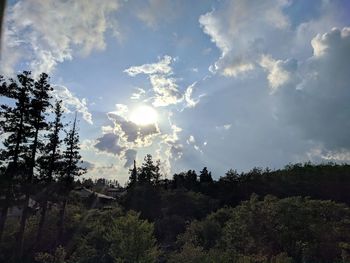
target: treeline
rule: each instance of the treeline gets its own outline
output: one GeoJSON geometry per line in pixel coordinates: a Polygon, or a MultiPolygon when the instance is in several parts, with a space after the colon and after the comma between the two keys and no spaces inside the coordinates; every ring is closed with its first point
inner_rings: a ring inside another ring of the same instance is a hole
{"type": "Polygon", "coordinates": [[[159,179],[159,162],[152,162],[152,155],[147,155],[140,168],[134,167],[130,172],[127,195],[120,201],[126,209],[139,211],[142,217],[154,223],[156,237],[163,250],[170,253],[173,262],[340,262],[349,253],[350,227],[349,221],[350,185],[350,166],[332,163],[316,165],[310,163],[289,165],[282,169],[272,171],[268,169],[253,168],[251,171],[239,173],[232,169],[215,181],[210,171],[205,167],[197,174],[195,170],[174,174],[172,179],[159,179]],[[238,250],[232,250],[229,245],[222,247],[223,234],[227,233],[226,224],[230,220],[234,222],[237,232],[232,232],[224,238],[233,238],[238,250]],[[220,218],[213,222],[207,219],[214,217],[217,212],[220,218]],[[241,214],[242,208],[249,209],[237,218],[236,210],[241,214]],[[190,238],[191,242],[184,242],[183,237],[190,238]],[[199,232],[194,237],[193,226],[199,232]],[[274,241],[282,236],[284,241],[274,241]],[[283,209],[278,208],[278,204],[283,204],[283,209]],[[341,205],[335,202],[346,203],[341,205]]]}
{"type": "Polygon", "coordinates": [[[53,89],[49,82],[49,76],[43,72],[36,80],[32,77],[31,72],[25,71],[14,78],[6,79],[0,75],[0,93],[1,97],[0,116],[1,135],[3,139],[0,151],[0,192],[1,209],[0,226],[0,242],[5,242],[3,235],[9,211],[17,208],[21,214],[15,235],[15,241],[12,245],[12,255],[6,256],[15,262],[21,262],[24,250],[24,237],[28,220],[31,216],[33,201],[40,204],[40,218],[35,237],[32,241],[34,247],[40,244],[43,234],[43,227],[45,223],[48,207],[53,202],[59,205],[59,214],[57,218],[58,231],[55,241],[58,246],[61,242],[68,195],[74,185],[74,179],[86,171],[80,166],[79,139],[76,117],[68,130],[62,122],[62,101],[54,101],[52,97],[53,89]]]}

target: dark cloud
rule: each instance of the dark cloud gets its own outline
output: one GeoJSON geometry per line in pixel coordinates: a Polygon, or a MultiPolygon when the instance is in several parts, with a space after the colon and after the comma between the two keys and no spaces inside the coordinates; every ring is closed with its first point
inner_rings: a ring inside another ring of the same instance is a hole
{"type": "Polygon", "coordinates": [[[113,133],[107,133],[102,136],[103,137],[97,138],[97,143],[95,144],[95,148],[96,148],[100,151],[101,151],[114,154],[116,155],[120,155],[121,153],[125,148],[119,145],[119,136],[113,133]]]}
{"type": "Polygon", "coordinates": [[[323,35],[318,35],[312,40],[312,44],[314,51],[314,55],[303,64],[297,72],[303,77],[297,86],[287,85],[281,88],[276,96],[278,105],[279,117],[288,124],[297,127],[305,139],[315,141],[324,145],[327,149],[332,150],[344,148],[350,149],[350,139],[349,135],[350,127],[350,76],[349,72],[350,64],[350,28],[345,28],[341,30],[335,29],[328,33],[323,35]]]}

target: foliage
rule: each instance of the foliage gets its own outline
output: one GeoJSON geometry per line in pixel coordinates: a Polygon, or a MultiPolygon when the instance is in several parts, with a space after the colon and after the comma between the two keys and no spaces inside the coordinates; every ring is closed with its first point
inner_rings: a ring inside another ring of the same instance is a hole
{"type": "Polygon", "coordinates": [[[192,246],[207,252],[217,249],[229,255],[234,255],[238,261],[242,258],[249,258],[254,262],[267,262],[278,261],[289,262],[291,257],[297,262],[340,262],[346,255],[346,246],[350,241],[348,234],[350,230],[350,208],[343,204],[339,204],[331,201],[322,201],[299,197],[280,199],[267,195],[261,202],[254,194],[251,199],[234,208],[226,208],[212,214],[202,221],[194,221],[187,229],[185,234],[181,235],[178,242],[181,247],[180,256],[185,249],[192,246]]]}
{"type": "Polygon", "coordinates": [[[99,213],[95,211],[90,216],[86,225],[86,229],[83,230],[80,236],[75,243],[76,249],[72,257],[73,262],[154,262],[159,253],[156,245],[156,241],[153,235],[153,225],[144,220],[140,219],[138,214],[134,212],[129,212],[125,215],[121,215],[119,211],[110,211],[99,213]]]}

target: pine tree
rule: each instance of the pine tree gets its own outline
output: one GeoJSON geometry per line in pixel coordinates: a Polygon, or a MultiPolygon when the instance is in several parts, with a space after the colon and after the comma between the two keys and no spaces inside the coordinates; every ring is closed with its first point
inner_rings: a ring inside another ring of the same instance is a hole
{"type": "Polygon", "coordinates": [[[213,181],[212,177],[211,172],[208,172],[207,167],[204,167],[202,171],[200,171],[200,176],[199,174],[200,182],[201,183],[212,183],[213,181]]]}
{"type": "Polygon", "coordinates": [[[60,166],[62,157],[60,150],[60,146],[62,141],[60,138],[60,133],[63,128],[62,119],[63,110],[61,105],[63,101],[56,101],[54,109],[55,119],[50,125],[50,131],[47,137],[48,142],[45,147],[42,156],[38,159],[38,163],[40,168],[39,177],[39,183],[41,183],[43,189],[42,194],[40,199],[41,213],[38,228],[36,240],[37,246],[40,242],[42,237],[42,233],[45,221],[48,203],[50,194],[54,185],[54,176],[58,174],[61,168],[60,166]]]}
{"type": "Polygon", "coordinates": [[[77,129],[77,121],[76,116],[71,129],[67,134],[66,138],[64,140],[66,147],[65,151],[63,153],[62,169],[61,174],[59,178],[59,193],[62,197],[62,202],[61,207],[59,212],[58,231],[57,242],[61,242],[63,236],[64,222],[65,212],[68,200],[67,196],[74,187],[74,179],[79,176],[85,173],[87,170],[81,167],[81,156],[79,153],[80,148],[79,145],[79,137],[77,129]]]}
{"type": "Polygon", "coordinates": [[[25,198],[21,217],[19,230],[17,236],[17,248],[15,248],[15,253],[16,257],[21,258],[23,250],[23,240],[26,223],[28,217],[29,211],[29,204],[30,196],[33,192],[33,185],[34,169],[36,165],[36,159],[38,151],[43,145],[39,137],[39,133],[47,129],[48,125],[45,118],[47,111],[47,109],[51,106],[50,101],[51,98],[50,93],[52,90],[52,88],[48,81],[49,81],[49,77],[46,73],[42,73],[39,77],[39,79],[35,81],[32,91],[32,98],[30,102],[28,110],[30,116],[29,123],[33,129],[31,134],[32,140],[30,146],[30,155],[28,161],[28,172],[22,183],[23,189],[24,194],[25,192],[25,198]]]}
{"type": "Polygon", "coordinates": [[[138,181],[141,183],[149,183],[158,184],[158,183],[160,179],[160,163],[158,160],[155,165],[152,159],[152,155],[149,154],[148,153],[144,159],[144,162],[138,174],[138,181]]]}
{"type": "Polygon", "coordinates": [[[1,151],[1,158],[2,164],[6,169],[1,179],[1,187],[2,191],[5,195],[5,199],[2,205],[0,223],[0,240],[1,240],[8,212],[9,207],[13,205],[15,200],[15,190],[18,185],[20,177],[24,176],[25,161],[28,160],[29,150],[28,146],[27,146],[31,132],[31,126],[29,122],[30,116],[28,109],[30,108],[30,97],[33,87],[34,80],[31,77],[31,72],[25,71],[22,73],[17,75],[17,80],[12,79],[11,78],[7,84],[2,76],[0,94],[11,106],[5,104],[1,105],[0,120],[0,124],[3,133],[7,135],[7,136],[3,143],[3,148],[1,151]]]}
{"type": "Polygon", "coordinates": [[[134,186],[137,182],[138,173],[137,171],[136,162],[134,159],[134,165],[133,169],[128,170],[130,171],[130,173],[128,187],[130,187],[134,186]]]}

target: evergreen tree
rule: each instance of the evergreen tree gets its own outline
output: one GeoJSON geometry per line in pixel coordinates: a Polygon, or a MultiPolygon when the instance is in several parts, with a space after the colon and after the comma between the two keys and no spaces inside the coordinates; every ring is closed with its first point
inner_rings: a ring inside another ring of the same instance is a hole
{"type": "Polygon", "coordinates": [[[62,197],[62,202],[61,207],[59,212],[58,231],[57,242],[61,242],[63,235],[64,222],[65,212],[68,200],[67,196],[74,187],[74,179],[87,171],[81,167],[81,156],[79,153],[80,148],[79,143],[79,137],[77,129],[77,121],[76,116],[71,129],[67,134],[64,140],[66,147],[65,151],[63,153],[63,158],[62,165],[61,174],[59,178],[59,193],[62,197]]]}
{"type": "Polygon", "coordinates": [[[51,98],[50,93],[53,89],[49,83],[49,78],[46,73],[42,73],[39,77],[39,79],[35,81],[32,90],[32,97],[29,104],[29,114],[30,118],[28,124],[32,127],[30,149],[30,155],[28,159],[28,171],[22,182],[22,190],[25,195],[24,203],[21,217],[19,230],[17,236],[17,248],[15,248],[15,253],[16,257],[21,258],[23,250],[23,240],[26,223],[29,212],[29,205],[30,195],[34,192],[33,185],[34,169],[36,165],[36,159],[38,150],[43,147],[43,143],[39,137],[39,133],[47,129],[48,125],[45,118],[46,117],[47,109],[51,106],[50,101],[51,98]]]}
{"type": "Polygon", "coordinates": [[[152,155],[149,154],[148,153],[144,159],[144,163],[143,163],[138,175],[138,181],[141,183],[152,183],[156,185],[157,185],[160,179],[160,163],[158,160],[155,165],[152,159],[152,155]]]}
{"type": "Polygon", "coordinates": [[[7,135],[7,136],[3,143],[3,149],[1,149],[1,158],[2,166],[7,168],[1,178],[1,192],[5,194],[5,199],[1,206],[0,231],[0,240],[1,240],[8,212],[9,207],[13,205],[15,200],[15,188],[17,187],[19,180],[24,174],[24,162],[28,159],[29,149],[27,145],[31,134],[30,115],[28,110],[30,107],[30,95],[32,91],[34,81],[31,77],[31,72],[25,71],[22,73],[17,75],[17,80],[10,79],[8,84],[1,76],[1,85],[0,94],[7,102],[15,102],[10,106],[5,104],[1,105],[0,118],[0,124],[3,133],[7,135]]]}
{"type": "Polygon", "coordinates": [[[134,159],[134,165],[133,169],[128,170],[130,171],[130,173],[128,187],[131,187],[135,185],[137,181],[137,176],[138,176],[136,164],[136,162],[134,159]]]}
{"type": "Polygon", "coordinates": [[[185,179],[185,187],[189,190],[197,190],[198,186],[197,174],[196,173],[194,170],[188,170],[188,171],[185,176],[184,181],[185,179]]]}
{"type": "Polygon", "coordinates": [[[62,167],[60,166],[62,157],[60,150],[61,141],[60,137],[60,133],[63,127],[62,121],[61,121],[63,112],[61,104],[62,104],[62,101],[56,101],[54,111],[55,117],[54,121],[50,125],[50,132],[47,136],[48,141],[42,155],[38,160],[40,172],[39,173],[39,181],[42,185],[43,191],[40,200],[41,212],[40,219],[37,232],[36,243],[39,244],[42,237],[42,233],[45,221],[48,203],[50,194],[54,185],[54,176],[57,175],[62,167]]]}
{"type": "Polygon", "coordinates": [[[199,174],[200,182],[201,183],[212,183],[213,181],[212,177],[211,172],[208,172],[207,167],[204,167],[202,171],[200,171],[200,176],[199,174]]]}

